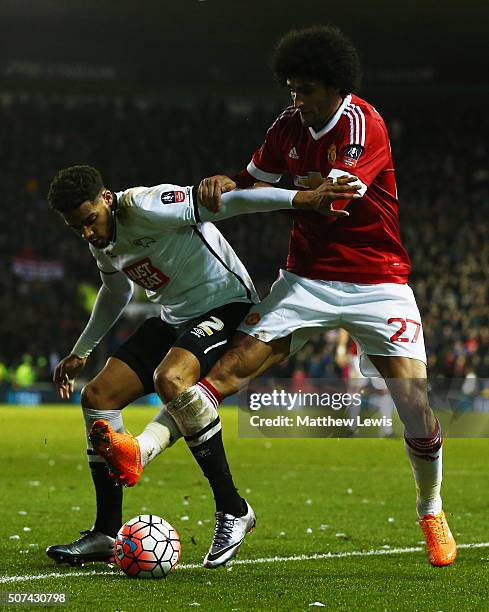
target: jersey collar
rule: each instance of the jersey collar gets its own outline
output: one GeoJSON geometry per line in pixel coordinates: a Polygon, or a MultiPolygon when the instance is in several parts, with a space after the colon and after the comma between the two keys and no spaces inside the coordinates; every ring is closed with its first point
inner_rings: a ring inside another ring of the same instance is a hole
{"type": "Polygon", "coordinates": [[[118,205],[118,197],[116,193],[112,192],[113,201],[112,202],[111,212],[113,221],[113,231],[111,239],[109,244],[103,250],[104,253],[110,253],[115,244],[117,237],[117,217],[116,213],[118,205]]]}
{"type": "Polygon", "coordinates": [[[312,127],[308,128],[311,135],[314,140],[318,140],[334,128],[338,122],[346,107],[350,104],[352,96],[349,93],[344,99],[342,103],[336,112],[333,116],[328,122],[321,130],[316,132],[312,127]]]}

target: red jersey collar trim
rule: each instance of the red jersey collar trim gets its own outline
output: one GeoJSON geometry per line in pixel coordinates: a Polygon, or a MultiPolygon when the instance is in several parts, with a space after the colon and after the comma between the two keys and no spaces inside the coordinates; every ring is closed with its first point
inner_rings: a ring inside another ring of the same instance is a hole
{"type": "Polygon", "coordinates": [[[346,107],[351,103],[352,95],[348,94],[344,99],[342,103],[332,118],[328,122],[321,130],[317,132],[311,127],[308,128],[311,135],[314,140],[318,140],[334,128],[338,122],[346,107]]]}

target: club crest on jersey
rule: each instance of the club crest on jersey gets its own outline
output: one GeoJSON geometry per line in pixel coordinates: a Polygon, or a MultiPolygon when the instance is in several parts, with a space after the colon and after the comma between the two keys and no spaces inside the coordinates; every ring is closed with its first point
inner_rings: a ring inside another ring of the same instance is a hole
{"type": "Polygon", "coordinates": [[[134,245],[139,246],[143,248],[147,248],[151,244],[155,243],[156,242],[153,238],[149,237],[140,237],[142,238],[135,239],[133,242],[134,245]]]}
{"type": "Polygon", "coordinates": [[[152,291],[156,291],[170,280],[164,273],[153,265],[150,259],[147,257],[121,269],[133,282],[147,290],[152,291]]]}
{"type": "Polygon", "coordinates": [[[336,146],[334,143],[329,146],[327,153],[328,163],[332,166],[335,162],[337,157],[337,153],[336,146]]]}
{"type": "Polygon", "coordinates": [[[185,199],[185,193],[182,191],[167,191],[161,193],[161,200],[163,204],[182,203],[185,199]]]}
{"type": "Polygon", "coordinates": [[[352,167],[356,166],[359,159],[363,151],[363,147],[359,145],[352,144],[347,146],[344,157],[343,162],[346,166],[352,167]]]}

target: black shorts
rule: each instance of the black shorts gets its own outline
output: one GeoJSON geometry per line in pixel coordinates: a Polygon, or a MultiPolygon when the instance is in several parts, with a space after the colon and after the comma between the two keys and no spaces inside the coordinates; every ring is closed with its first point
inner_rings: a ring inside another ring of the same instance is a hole
{"type": "Polygon", "coordinates": [[[143,385],[146,394],[154,392],[153,375],[157,367],[172,347],[184,348],[193,354],[200,361],[200,377],[205,376],[215,363],[224,353],[237,327],[247,314],[253,304],[234,302],[212,310],[179,326],[173,326],[166,323],[158,317],[152,317],[143,322],[133,335],[114,352],[113,356],[126,363],[139,377],[143,385]]]}

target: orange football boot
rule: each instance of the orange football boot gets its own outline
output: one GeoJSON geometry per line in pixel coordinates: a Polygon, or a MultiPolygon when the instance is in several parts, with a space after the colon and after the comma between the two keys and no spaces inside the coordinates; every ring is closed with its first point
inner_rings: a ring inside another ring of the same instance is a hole
{"type": "Polygon", "coordinates": [[[428,557],[431,564],[438,567],[452,564],[457,555],[457,551],[456,544],[447,522],[444,512],[443,511],[436,516],[428,514],[419,519],[419,523],[425,537],[428,557]]]}
{"type": "Polygon", "coordinates": [[[115,432],[106,419],[99,419],[93,423],[89,436],[95,451],[105,459],[109,467],[111,474],[123,485],[127,487],[132,487],[137,483],[143,471],[139,444],[135,437],[129,434],[115,432]]]}

